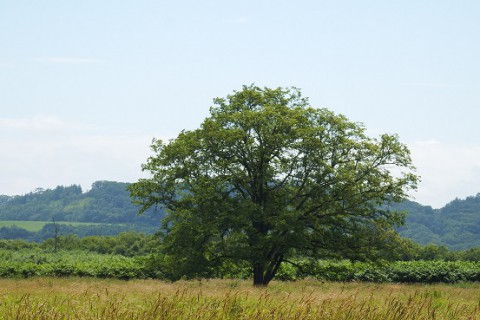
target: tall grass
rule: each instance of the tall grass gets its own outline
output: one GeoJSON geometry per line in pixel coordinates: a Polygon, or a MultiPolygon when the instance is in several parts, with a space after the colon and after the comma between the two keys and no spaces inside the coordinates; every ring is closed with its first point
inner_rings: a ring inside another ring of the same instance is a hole
{"type": "Polygon", "coordinates": [[[140,280],[128,281],[68,278],[34,278],[25,280],[4,279],[0,280],[0,319],[183,319],[398,319],[480,319],[480,284],[434,285],[413,285],[354,283],[336,283],[305,280],[294,282],[273,282],[267,289],[252,288],[250,281],[224,280],[183,281],[173,283],[168,283],[152,280],[140,280]]]}

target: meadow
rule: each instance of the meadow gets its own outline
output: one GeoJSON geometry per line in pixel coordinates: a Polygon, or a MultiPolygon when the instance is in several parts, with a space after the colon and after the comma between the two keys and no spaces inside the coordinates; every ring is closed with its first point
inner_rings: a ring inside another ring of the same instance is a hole
{"type": "MultiPolygon", "coordinates": [[[[51,224],[53,221],[15,221],[0,221],[0,227],[11,227],[13,226],[24,229],[31,232],[35,232],[39,231],[47,224],[51,224]]],[[[83,226],[103,225],[102,223],[84,222],[73,222],[65,221],[67,222],[57,221],[56,223],[60,225],[83,226]]]]}
{"type": "MultiPolygon", "coordinates": [[[[169,264],[162,264],[162,257],[154,253],[127,256],[113,252],[129,252],[127,242],[134,246],[149,247],[131,234],[125,234],[121,239],[116,237],[64,238],[62,245],[73,249],[53,250],[51,240],[38,244],[22,241],[0,241],[0,319],[208,319],[480,319],[480,262],[468,261],[400,261],[377,264],[343,261],[319,261],[312,265],[304,264],[310,274],[304,274],[289,264],[282,265],[276,279],[266,288],[256,288],[252,286],[251,274],[248,269],[237,267],[218,269],[212,279],[169,281],[169,264]],[[102,254],[104,246],[111,249],[102,254]]],[[[299,259],[298,263],[307,263],[299,259]]]]}
{"type": "Polygon", "coordinates": [[[0,279],[0,319],[261,319],[480,319],[480,283],[470,283],[422,285],[415,284],[322,282],[317,280],[303,280],[291,282],[274,281],[266,288],[256,288],[251,285],[251,281],[241,280],[202,280],[180,281],[172,283],[155,280],[136,280],[124,281],[111,279],[34,277],[27,279],[0,279]]]}

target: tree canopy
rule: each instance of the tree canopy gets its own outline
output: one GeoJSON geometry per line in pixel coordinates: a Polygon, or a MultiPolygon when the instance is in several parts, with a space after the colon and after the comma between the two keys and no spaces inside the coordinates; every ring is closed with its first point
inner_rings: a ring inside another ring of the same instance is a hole
{"type": "Polygon", "coordinates": [[[394,238],[392,226],[403,223],[402,213],[386,209],[385,203],[401,201],[407,197],[407,191],[416,187],[417,180],[408,150],[396,135],[384,134],[377,138],[367,137],[364,126],[326,109],[313,108],[297,88],[262,88],[252,85],[225,97],[215,99],[209,115],[197,130],[183,131],[176,138],[169,141],[154,140],[152,147],[154,153],[143,166],[143,170],[151,173],[151,178],[141,179],[129,187],[134,202],[141,206],[140,213],[154,206],[164,207],[168,212],[163,224],[165,254],[175,261],[176,268],[187,274],[203,275],[212,266],[231,261],[248,263],[252,269],[254,285],[266,285],[273,279],[281,264],[287,262],[293,257],[371,259],[394,238]]]}

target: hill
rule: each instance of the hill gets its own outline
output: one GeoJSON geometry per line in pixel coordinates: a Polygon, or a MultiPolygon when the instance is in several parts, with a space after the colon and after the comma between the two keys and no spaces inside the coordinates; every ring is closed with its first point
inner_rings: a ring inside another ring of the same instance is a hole
{"type": "Polygon", "coordinates": [[[152,233],[158,230],[164,212],[160,210],[156,212],[151,211],[141,216],[137,215],[138,208],[132,204],[127,189],[128,183],[105,181],[96,181],[88,192],[83,192],[80,186],[74,185],[66,187],[60,185],[54,189],[37,189],[33,192],[19,196],[0,196],[0,221],[8,221],[12,222],[12,227],[5,226],[0,228],[0,238],[26,238],[32,240],[39,240],[52,235],[51,229],[54,227],[51,223],[46,225],[38,232],[45,235],[34,234],[35,232],[24,230],[20,221],[39,221],[50,222],[54,221],[62,222],[61,229],[64,234],[73,233],[80,236],[87,235],[111,235],[130,230],[152,233]],[[75,222],[91,223],[91,225],[76,225],[75,222]],[[13,224],[13,220],[20,223],[13,224]]]}
{"type": "MultiPolygon", "coordinates": [[[[96,181],[88,192],[83,192],[80,186],[74,185],[66,187],[60,185],[54,189],[39,189],[24,195],[11,197],[0,195],[0,221],[39,221],[50,222],[54,219],[59,222],[74,222],[93,223],[89,225],[62,224],[61,228],[64,234],[71,233],[79,235],[111,235],[130,230],[152,233],[158,230],[164,212],[160,209],[157,213],[152,210],[141,216],[137,215],[138,208],[132,204],[127,189],[128,183],[107,181],[96,181]]],[[[442,245],[454,250],[462,250],[475,247],[480,247],[480,194],[463,199],[455,199],[439,210],[410,201],[406,201],[395,206],[393,209],[407,211],[406,224],[397,230],[404,237],[409,238],[422,245],[431,244],[442,245]]],[[[29,231],[15,227],[0,227],[0,238],[28,238],[34,240],[52,236],[54,226],[50,223],[45,225],[36,235],[29,231]]]]}
{"type": "Polygon", "coordinates": [[[471,196],[464,199],[455,199],[442,208],[438,209],[433,209],[429,206],[423,206],[415,202],[406,201],[394,207],[407,212],[405,226],[399,229],[400,235],[409,238],[422,245],[429,244],[443,245],[452,250],[462,250],[475,247],[480,247],[480,193],[475,196],[471,196]]]}

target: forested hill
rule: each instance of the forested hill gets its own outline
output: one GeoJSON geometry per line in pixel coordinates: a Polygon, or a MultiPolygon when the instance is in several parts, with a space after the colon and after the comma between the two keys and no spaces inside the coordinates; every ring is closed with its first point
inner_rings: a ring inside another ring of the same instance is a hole
{"type": "MultiPolygon", "coordinates": [[[[128,183],[105,181],[96,181],[88,192],[83,192],[80,186],[76,185],[66,187],[60,186],[53,189],[38,189],[26,195],[10,197],[0,195],[0,221],[23,220],[52,221],[52,217],[57,221],[88,222],[115,224],[140,224],[159,227],[164,211],[155,212],[151,211],[141,216],[137,215],[138,208],[132,204],[127,189],[128,183]]],[[[411,239],[420,244],[431,244],[444,245],[453,250],[460,250],[475,247],[480,247],[480,194],[462,200],[458,199],[454,200],[441,209],[433,209],[429,206],[424,206],[415,202],[409,201],[396,205],[395,209],[407,211],[406,226],[399,229],[401,235],[411,239]]]]}
{"type": "Polygon", "coordinates": [[[58,221],[87,222],[120,224],[141,224],[158,225],[164,212],[149,212],[141,216],[137,215],[138,208],[132,204],[127,189],[128,183],[105,181],[96,181],[88,192],[82,192],[81,186],[75,185],[65,187],[60,185],[54,189],[38,189],[33,192],[19,196],[0,196],[0,220],[52,221],[52,218],[58,221]]]}
{"type": "Polygon", "coordinates": [[[408,212],[406,219],[406,226],[399,230],[401,235],[411,239],[420,244],[431,244],[444,245],[453,250],[461,250],[474,247],[480,247],[480,193],[475,196],[468,197],[462,200],[458,199],[453,200],[441,209],[433,209],[429,206],[423,206],[415,202],[407,201],[397,206],[397,208],[408,212]]]}

